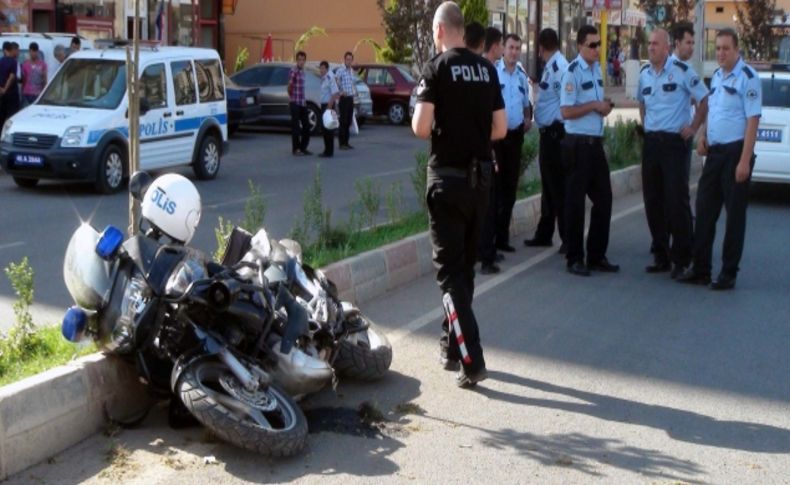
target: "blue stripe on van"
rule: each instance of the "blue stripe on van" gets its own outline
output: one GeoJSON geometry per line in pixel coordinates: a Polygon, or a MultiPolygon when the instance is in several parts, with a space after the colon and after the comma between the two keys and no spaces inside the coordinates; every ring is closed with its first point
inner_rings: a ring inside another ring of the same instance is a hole
{"type": "MultiPolygon", "coordinates": [[[[222,125],[227,125],[227,114],[222,114],[181,119],[174,122],[174,132],[176,133],[184,131],[199,129],[206,119],[213,118],[222,125]]],[[[87,142],[89,145],[97,143],[105,133],[110,130],[104,129],[90,131],[89,133],[87,142]]],[[[128,139],[128,126],[121,126],[116,128],[113,130],[120,132],[128,139]]]]}

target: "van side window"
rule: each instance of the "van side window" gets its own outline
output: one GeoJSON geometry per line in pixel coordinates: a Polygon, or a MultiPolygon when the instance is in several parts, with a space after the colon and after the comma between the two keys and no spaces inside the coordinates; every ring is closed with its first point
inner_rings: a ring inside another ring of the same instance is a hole
{"type": "Polygon", "coordinates": [[[219,60],[215,59],[210,59],[206,60],[195,60],[197,78],[200,103],[225,100],[225,96],[223,82],[223,72],[219,60]]]}
{"type": "Polygon", "coordinates": [[[196,91],[193,68],[191,61],[177,61],[171,63],[171,67],[173,78],[175,94],[176,104],[179,105],[193,104],[197,102],[196,91]]]}
{"type": "Polygon", "coordinates": [[[167,88],[165,66],[164,64],[155,64],[146,68],[142,75],[140,80],[142,96],[146,99],[151,109],[154,109],[167,107],[167,88]]]}

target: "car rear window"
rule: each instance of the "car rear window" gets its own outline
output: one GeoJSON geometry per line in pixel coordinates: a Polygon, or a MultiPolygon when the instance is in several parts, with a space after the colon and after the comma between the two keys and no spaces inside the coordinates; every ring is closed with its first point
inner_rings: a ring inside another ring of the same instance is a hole
{"type": "Polygon", "coordinates": [[[762,104],[766,107],[777,107],[786,108],[790,107],[790,79],[768,78],[764,78],[762,81],[762,104]]]}
{"type": "Polygon", "coordinates": [[[401,75],[402,75],[407,82],[412,83],[416,83],[416,81],[412,75],[408,70],[401,66],[396,66],[401,75]]]}

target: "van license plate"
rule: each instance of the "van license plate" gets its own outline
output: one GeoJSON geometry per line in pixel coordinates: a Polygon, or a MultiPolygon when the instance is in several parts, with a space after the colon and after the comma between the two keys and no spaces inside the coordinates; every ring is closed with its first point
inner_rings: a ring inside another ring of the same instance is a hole
{"type": "Polygon", "coordinates": [[[758,129],[757,137],[757,141],[768,142],[781,143],[782,139],[782,131],[778,129],[758,129]]]}
{"type": "Polygon", "coordinates": [[[24,154],[16,153],[14,159],[16,165],[37,166],[42,166],[44,161],[43,156],[39,155],[28,154],[24,154]]]}

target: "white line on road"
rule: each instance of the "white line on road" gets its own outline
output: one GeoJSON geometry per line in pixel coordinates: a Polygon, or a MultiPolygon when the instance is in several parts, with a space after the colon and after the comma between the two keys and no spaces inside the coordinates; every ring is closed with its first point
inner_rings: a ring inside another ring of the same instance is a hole
{"type": "MultiPolygon", "coordinates": [[[[494,288],[506,282],[519,274],[549,258],[556,254],[556,249],[550,248],[541,252],[527,260],[486,281],[475,289],[475,297],[479,297],[494,288]]],[[[389,339],[391,343],[395,343],[442,317],[443,313],[443,309],[438,307],[413,320],[404,327],[390,333],[389,339]]],[[[636,212],[640,211],[644,208],[644,204],[640,203],[622,211],[612,216],[611,221],[615,222],[636,212]]]]}
{"type": "Polygon", "coordinates": [[[0,250],[7,249],[24,245],[26,243],[23,241],[18,241],[16,242],[4,244],[0,244],[0,250]]]}
{"type": "Polygon", "coordinates": [[[403,169],[384,172],[376,173],[369,176],[371,177],[382,177],[399,174],[412,172],[415,170],[412,168],[406,168],[408,169],[403,169]]]}
{"type": "MultiPolygon", "coordinates": [[[[225,201],[212,204],[208,204],[204,206],[207,209],[214,209],[225,206],[238,204],[241,203],[245,203],[250,197],[242,197],[244,198],[239,198],[225,201]]],[[[279,195],[276,193],[270,193],[268,194],[262,194],[262,197],[267,198],[271,198],[279,195]]]]}

